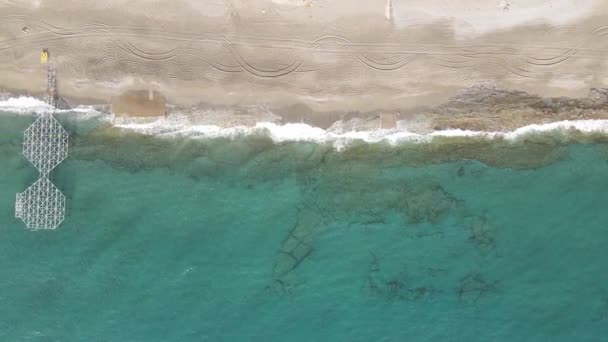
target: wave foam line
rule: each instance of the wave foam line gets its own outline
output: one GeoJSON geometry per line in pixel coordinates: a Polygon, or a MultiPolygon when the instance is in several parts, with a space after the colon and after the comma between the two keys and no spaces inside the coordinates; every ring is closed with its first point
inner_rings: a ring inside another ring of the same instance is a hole
{"type": "Polygon", "coordinates": [[[102,115],[102,114],[90,106],[80,106],[66,110],[54,108],[42,100],[33,97],[25,96],[15,97],[17,98],[12,97],[5,100],[0,100],[0,111],[22,114],[41,114],[50,112],[57,113],[63,113],[74,112],[82,114],[81,118],[85,118],[102,115]]]}
{"type": "Polygon", "coordinates": [[[300,123],[295,123],[280,125],[268,122],[257,123],[254,127],[239,126],[224,128],[213,125],[196,125],[191,123],[186,116],[172,116],[147,123],[115,123],[116,127],[150,135],[167,136],[180,136],[214,138],[221,137],[232,138],[250,135],[268,135],[274,142],[305,141],[323,143],[333,143],[337,147],[343,147],[350,142],[363,141],[370,143],[385,142],[393,144],[408,142],[420,143],[429,142],[436,137],[480,137],[489,139],[502,138],[509,140],[514,140],[527,135],[574,130],[584,133],[597,133],[608,134],[608,120],[588,120],[562,121],[545,124],[535,124],[524,126],[513,131],[501,132],[491,132],[462,130],[458,129],[435,131],[427,134],[423,134],[397,129],[381,129],[369,131],[353,131],[343,132],[338,130],[324,129],[300,123]]]}
{"type": "MultiPolygon", "coordinates": [[[[116,127],[150,135],[169,136],[182,136],[212,138],[226,137],[233,138],[251,135],[267,135],[276,142],[301,141],[324,143],[331,143],[338,148],[342,148],[355,141],[364,141],[369,143],[386,142],[392,144],[407,142],[421,143],[429,142],[436,137],[462,137],[503,138],[507,140],[514,140],[527,135],[574,130],[584,133],[593,133],[608,134],[608,120],[585,120],[561,121],[545,124],[532,124],[507,132],[491,132],[462,130],[458,129],[435,131],[427,134],[423,134],[397,129],[381,129],[369,131],[343,131],[336,129],[324,129],[300,123],[294,123],[282,125],[268,122],[257,123],[254,127],[238,126],[225,128],[214,125],[200,125],[193,123],[187,115],[171,115],[171,116],[146,123],[123,121],[113,123],[116,127]]],[[[81,114],[77,118],[87,118],[103,114],[88,106],[81,106],[68,110],[57,110],[37,98],[21,96],[0,101],[0,111],[13,112],[25,114],[42,113],[53,111],[57,113],[75,112],[81,114]]]]}

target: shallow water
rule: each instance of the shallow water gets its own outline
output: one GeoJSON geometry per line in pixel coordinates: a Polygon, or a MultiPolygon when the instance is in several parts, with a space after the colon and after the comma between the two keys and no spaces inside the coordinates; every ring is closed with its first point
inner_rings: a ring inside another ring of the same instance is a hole
{"type": "MultiPolygon", "coordinates": [[[[28,231],[14,216],[14,197],[37,179],[35,169],[20,155],[23,131],[33,120],[32,116],[0,114],[0,340],[68,341],[87,340],[122,341],[440,341],[603,341],[608,333],[608,292],[607,257],[608,148],[601,144],[576,144],[559,146],[559,154],[538,168],[491,167],[472,158],[441,163],[412,163],[400,148],[382,145],[338,152],[327,146],[304,142],[275,144],[266,138],[215,139],[159,138],[101,130],[88,131],[96,122],[61,119],[71,133],[71,156],[52,173],[52,181],[68,196],[68,217],[57,231],[28,231]]],[[[534,146],[523,145],[518,152],[537,151],[534,146]]]]}

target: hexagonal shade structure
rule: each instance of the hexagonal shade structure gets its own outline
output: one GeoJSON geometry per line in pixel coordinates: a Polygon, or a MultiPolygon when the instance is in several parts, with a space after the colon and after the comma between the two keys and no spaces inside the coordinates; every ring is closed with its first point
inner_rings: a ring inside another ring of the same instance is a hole
{"type": "Polygon", "coordinates": [[[68,154],[68,141],[69,135],[51,114],[43,114],[24,132],[24,143],[23,154],[43,175],[47,174],[66,158],[68,154]]]}
{"type": "Polygon", "coordinates": [[[16,195],[15,214],[16,218],[21,218],[28,228],[33,229],[54,229],[58,227],[64,219],[65,213],[65,197],[46,177],[42,177],[23,192],[16,195]]]}

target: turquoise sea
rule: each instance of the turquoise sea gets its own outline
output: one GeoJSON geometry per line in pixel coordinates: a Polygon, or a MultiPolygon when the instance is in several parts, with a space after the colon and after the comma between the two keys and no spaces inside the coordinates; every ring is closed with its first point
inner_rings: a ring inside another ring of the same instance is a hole
{"type": "Polygon", "coordinates": [[[14,215],[15,193],[22,191],[38,178],[35,169],[20,155],[24,129],[34,120],[34,116],[0,113],[0,341],[608,341],[608,144],[553,141],[548,147],[536,141],[522,142],[507,152],[490,141],[448,152],[444,148],[357,144],[343,151],[310,142],[275,143],[263,136],[206,139],[151,137],[108,128],[93,120],[74,120],[60,114],[59,119],[70,132],[70,157],[50,174],[53,181],[68,197],[67,218],[56,231],[28,231],[14,215]]]}

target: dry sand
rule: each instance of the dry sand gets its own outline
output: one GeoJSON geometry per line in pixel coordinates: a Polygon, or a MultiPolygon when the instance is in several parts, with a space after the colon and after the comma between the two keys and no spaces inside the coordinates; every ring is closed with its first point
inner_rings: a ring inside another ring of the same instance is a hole
{"type": "Polygon", "coordinates": [[[55,0],[22,1],[0,0],[0,90],[42,93],[45,74],[39,62],[40,49],[48,48],[57,67],[60,94],[74,102],[109,102],[124,91],[152,89],[164,95],[169,103],[180,107],[265,108],[280,116],[283,121],[301,121],[327,127],[339,119],[363,117],[376,126],[394,125],[397,120],[405,120],[420,130],[442,128],[508,129],[525,124],[575,118],[608,118],[602,88],[608,88],[608,67],[605,60],[608,43],[608,2],[601,0],[528,0],[524,1],[490,0],[429,1],[425,0],[368,0],[209,0],[137,1],[115,0],[70,2],[55,0]],[[562,96],[581,99],[566,101],[562,96]]]}

